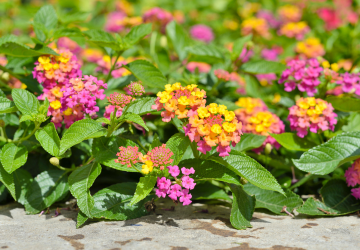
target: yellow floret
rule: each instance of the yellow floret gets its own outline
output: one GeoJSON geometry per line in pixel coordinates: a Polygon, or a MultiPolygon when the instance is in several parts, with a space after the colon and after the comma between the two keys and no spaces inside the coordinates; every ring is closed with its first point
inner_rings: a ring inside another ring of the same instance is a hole
{"type": "Polygon", "coordinates": [[[232,111],[226,111],[224,114],[225,117],[225,121],[232,122],[230,121],[234,120],[235,116],[235,113],[232,111]]]}
{"type": "Polygon", "coordinates": [[[226,122],[222,124],[222,126],[226,132],[230,133],[235,131],[236,129],[236,124],[226,122]]]}
{"type": "Polygon", "coordinates": [[[56,100],[52,102],[51,101],[50,105],[52,108],[56,110],[61,108],[61,104],[60,101],[56,100]]]}
{"type": "Polygon", "coordinates": [[[209,117],[210,115],[210,114],[207,109],[208,108],[202,107],[201,107],[197,109],[198,116],[203,119],[204,118],[209,117]]]}
{"type": "Polygon", "coordinates": [[[220,125],[218,124],[214,124],[211,128],[211,132],[212,132],[216,134],[220,134],[222,131],[222,129],[220,125]]]}

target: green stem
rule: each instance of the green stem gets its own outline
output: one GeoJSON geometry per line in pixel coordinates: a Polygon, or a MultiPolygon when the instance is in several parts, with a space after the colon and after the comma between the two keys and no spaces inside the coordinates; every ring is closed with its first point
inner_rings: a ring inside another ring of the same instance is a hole
{"type": "Polygon", "coordinates": [[[77,168],[66,168],[59,165],[55,166],[61,170],[68,172],[71,172],[75,170],[77,168]]]}
{"type": "Polygon", "coordinates": [[[39,123],[35,123],[35,127],[34,129],[29,135],[18,140],[14,141],[14,143],[18,143],[19,144],[24,141],[31,137],[33,135],[34,135],[35,132],[39,129],[41,124],[39,123]]]}
{"type": "Polygon", "coordinates": [[[105,81],[106,82],[108,82],[110,80],[112,71],[113,71],[116,66],[116,64],[121,54],[121,52],[118,52],[118,53],[114,62],[110,69],[107,77],[105,81]]]}
{"type": "Polygon", "coordinates": [[[320,133],[318,133],[318,136],[320,140],[320,143],[323,144],[324,142],[324,141],[320,133]]]}
{"type": "Polygon", "coordinates": [[[2,136],[5,140],[6,142],[8,139],[8,137],[6,133],[5,127],[1,127],[1,138],[2,136]]]}
{"type": "Polygon", "coordinates": [[[192,142],[190,145],[195,158],[199,158],[199,151],[197,150],[195,142],[192,142]]]}
{"type": "Polygon", "coordinates": [[[3,79],[0,78],[0,86],[5,88],[9,90],[11,90],[11,87],[8,85],[6,83],[3,79]]]}
{"type": "Polygon", "coordinates": [[[86,166],[88,164],[96,158],[93,156],[91,156],[85,164],[86,166]]]}
{"type": "Polygon", "coordinates": [[[138,138],[137,141],[137,142],[142,149],[147,153],[148,151],[141,143],[138,138]]]}
{"type": "Polygon", "coordinates": [[[156,61],[157,61],[157,58],[154,57],[157,57],[155,50],[156,42],[157,32],[154,31],[154,33],[153,31],[150,39],[150,55],[153,56],[156,61]]]}
{"type": "Polygon", "coordinates": [[[18,79],[22,78],[21,77],[12,71],[8,69],[1,65],[0,66],[0,70],[1,70],[8,73],[14,77],[18,79]]]}
{"type": "Polygon", "coordinates": [[[134,163],[131,163],[132,168],[134,168],[136,170],[138,170],[136,171],[143,175],[143,173],[132,164],[134,163]]]}

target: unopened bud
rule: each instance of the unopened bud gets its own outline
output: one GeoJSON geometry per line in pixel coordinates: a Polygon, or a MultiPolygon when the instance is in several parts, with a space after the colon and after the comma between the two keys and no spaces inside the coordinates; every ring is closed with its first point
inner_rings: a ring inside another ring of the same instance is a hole
{"type": "Polygon", "coordinates": [[[50,158],[49,162],[53,165],[55,166],[59,166],[60,164],[60,162],[58,158],[57,157],[54,157],[50,158]]]}
{"type": "Polygon", "coordinates": [[[240,178],[240,183],[243,185],[247,184],[248,182],[246,179],[242,178],[240,178]]]}
{"type": "Polygon", "coordinates": [[[266,155],[270,154],[272,149],[272,145],[269,143],[268,142],[265,146],[265,150],[264,150],[266,155]]]}

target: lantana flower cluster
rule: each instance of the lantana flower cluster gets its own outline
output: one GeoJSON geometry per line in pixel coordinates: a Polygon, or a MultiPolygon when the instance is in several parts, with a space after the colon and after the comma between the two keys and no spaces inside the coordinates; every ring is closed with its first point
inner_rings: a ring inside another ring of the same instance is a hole
{"type": "Polygon", "coordinates": [[[308,38],[304,41],[298,42],[296,46],[296,52],[300,54],[305,56],[307,58],[314,58],[322,56],[326,53],[325,52],[324,46],[323,46],[318,38],[317,38],[312,37],[308,38]]]}
{"type": "Polygon", "coordinates": [[[292,5],[285,5],[281,7],[280,7],[278,11],[280,17],[283,22],[297,22],[301,20],[302,16],[302,11],[298,6],[292,5]]]}
{"type": "Polygon", "coordinates": [[[191,167],[190,169],[184,168],[186,167],[181,168],[182,177],[178,178],[180,171],[179,167],[175,165],[176,166],[168,166],[169,172],[176,180],[173,182],[165,177],[159,178],[158,176],[156,194],[159,198],[161,197],[165,198],[167,194],[173,201],[177,202],[179,197],[179,201],[183,203],[183,206],[191,204],[193,202],[191,201],[192,195],[188,192],[194,188],[196,184],[193,178],[189,177],[190,174],[194,174],[195,170],[191,167]]]}
{"type": "Polygon", "coordinates": [[[237,72],[233,72],[229,73],[229,72],[222,69],[216,69],[215,71],[214,69],[214,74],[219,80],[228,81],[232,81],[238,83],[237,93],[244,94],[246,93],[245,87],[246,83],[243,77],[240,76],[237,72]]]}
{"type": "Polygon", "coordinates": [[[226,105],[219,105],[215,103],[212,103],[205,107],[199,107],[196,111],[189,113],[189,123],[184,128],[186,137],[187,135],[191,141],[195,141],[198,147],[197,149],[204,154],[205,154],[213,148],[211,147],[215,147],[220,157],[228,156],[231,150],[230,145],[235,146],[240,140],[240,136],[242,133],[242,124],[237,120],[233,111],[228,111],[226,105]]]}
{"type": "Polygon", "coordinates": [[[331,104],[321,99],[316,99],[313,97],[309,97],[305,98],[301,98],[297,101],[295,105],[289,108],[289,114],[288,119],[290,122],[290,126],[291,130],[296,130],[298,136],[302,138],[308,134],[308,128],[311,132],[316,133],[320,130],[325,131],[329,129],[333,131],[335,126],[337,122],[337,114],[333,112],[334,109],[331,104]]]}
{"type": "Polygon", "coordinates": [[[360,159],[357,159],[348,170],[345,171],[345,176],[347,184],[352,187],[358,186],[359,187],[351,189],[352,194],[356,199],[360,199],[360,188],[358,185],[360,185],[360,159]]]}
{"type": "Polygon", "coordinates": [[[187,62],[186,69],[188,70],[192,73],[195,73],[196,69],[197,69],[199,73],[208,73],[211,69],[211,65],[203,62],[189,62],[188,64],[187,62]]]}
{"type": "Polygon", "coordinates": [[[304,37],[304,35],[310,31],[310,29],[306,22],[302,21],[298,22],[289,22],[283,25],[278,31],[279,35],[283,35],[290,38],[294,38],[298,40],[302,40],[304,37]]]}
{"type": "Polygon", "coordinates": [[[279,81],[280,84],[284,83],[285,91],[290,92],[296,89],[296,87],[302,92],[306,92],[310,96],[314,96],[317,91],[316,87],[321,83],[319,79],[323,71],[323,69],[320,65],[317,59],[312,59],[306,60],[295,60],[297,59],[292,60],[287,63],[288,68],[283,72],[279,81]]]}
{"type": "Polygon", "coordinates": [[[241,24],[242,29],[241,31],[243,35],[254,34],[254,35],[258,35],[263,37],[268,38],[270,37],[269,28],[267,23],[265,19],[253,17],[246,19],[241,24]]]}
{"type": "Polygon", "coordinates": [[[195,25],[191,27],[190,32],[192,38],[208,43],[214,40],[214,34],[211,28],[205,25],[201,24],[197,25],[195,25]]]}
{"type": "Polygon", "coordinates": [[[258,153],[259,153],[265,149],[266,145],[270,145],[272,149],[273,147],[279,150],[280,145],[274,138],[269,135],[269,133],[278,134],[285,132],[285,126],[278,116],[270,112],[265,104],[261,99],[255,98],[245,97],[241,97],[235,104],[242,108],[235,110],[236,117],[243,125],[243,132],[267,136],[263,144],[258,148],[253,150],[258,153]]]}
{"type": "Polygon", "coordinates": [[[169,12],[161,8],[157,7],[156,7],[146,11],[143,15],[143,19],[145,23],[149,23],[150,22],[159,25],[162,32],[165,32],[165,28],[167,24],[173,20],[173,15],[169,12]]]}
{"type": "Polygon", "coordinates": [[[67,128],[75,121],[83,119],[86,113],[92,117],[96,117],[96,113],[99,109],[96,105],[96,100],[99,99],[101,100],[105,98],[104,92],[104,88],[107,88],[107,84],[100,80],[92,76],[82,76],[79,63],[75,55],[68,50],[63,49],[55,50],[60,56],[49,55],[39,57],[33,72],[33,77],[37,79],[40,84],[44,87],[43,94],[39,96],[40,100],[48,99],[50,103],[48,114],[52,116],[51,120],[56,127],[60,127],[63,120],[67,128]]]}
{"type": "Polygon", "coordinates": [[[158,97],[156,100],[155,105],[152,106],[152,109],[157,109],[159,112],[163,107],[166,111],[161,112],[162,119],[164,122],[168,122],[177,115],[178,119],[188,118],[188,114],[195,112],[198,107],[205,106],[206,100],[206,92],[196,87],[198,86],[193,84],[185,87],[182,87],[180,83],[174,83],[165,85],[165,91],[156,93],[158,97]]]}
{"type": "Polygon", "coordinates": [[[360,96],[360,74],[358,73],[349,73],[347,72],[343,74],[340,74],[339,79],[336,83],[340,85],[342,89],[343,92],[348,93],[354,93],[359,96],[360,96]]]}

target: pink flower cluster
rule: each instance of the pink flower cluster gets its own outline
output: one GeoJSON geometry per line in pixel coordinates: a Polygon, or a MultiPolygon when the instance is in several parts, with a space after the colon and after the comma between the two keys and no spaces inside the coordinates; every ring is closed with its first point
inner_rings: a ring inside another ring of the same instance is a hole
{"type": "Polygon", "coordinates": [[[125,106],[130,103],[133,98],[131,96],[124,94],[115,92],[108,97],[107,98],[110,104],[106,108],[105,106],[105,110],[104,117],[110,119],[110,115],[116,110],[116,117],[120,117],[122,115],[122,111],[125,106]]]}
{"type": "Polygon", "coordinates": [[[167,24],[173,20],[173,15],[169,12],[161,8],[157,7],[156,7],[146,11],[143,15],[143,19],[145,23],[150,23],[148,22],[154,23],[159,25],[160,27],[161,32],[165,33],[165,28],[167,24]]]}
{"type": "Polygon", "coordinates": [[[199,73],[208,73],[211,69],[211,65],[208,64],[203,62],[190,62],[186,65],[186,69],[190,71],[191,73],[195,73],[196,68],[197,69],[199,73]]]}
{"type": "MultiPolygon", "coordinates": [[[[357,159],[352,165],[345,173],[346,183],[347,181],[348,186],[355,187],[356,185],[360,185],[360,159],[357,159]]],[[[360,199],[360,187],[355,188],[351,189],[352,194],[356,199],[360,199]]]]}
{"type": "Polygon", "coordinates": [[[173,161],[174,160],[170,158],[174,155],[173,154],[170,149],[166,148],[166,144],[162,144],[162,146],[156,147],[154,148],[150,151],[147,154],[148,159],[154,163],[152,164],[156,167],[160,167],[160,171],[161,169],[162,171],[167,164],[171,164],[173,161]]]}
{"type": "Polygon", "coordinates": [[[63,120],[67,128],[73,123],[78,120],[84,119],[86,113],[92,117],[96,117],[96,113],[99,109],[96,105],[96,99],[105,99],[104,88],[107,88],[107,84],[100,80],[92,76],[82,76],[80,69],[80,65],[75,55],[68,50],[63,49],[55,50],[56,52],[60,54],[60,56],[55,56],[51,55],[39,57],[33,72],[33,77],[44,87],[43,92],[45,92],[38,97],[41,100],[48,99],[50,103],[48,114],[52,116],[51,120],[56,127],[60,127],[63,120]]]}
{"type": "Polygon", "coordinates": [[[110,32],[119,32],[123,30],[124,28],[124,27],[121,22],[127,15],[124,12],[120,11],[115,11],[108,14],[107,19],[105,26],[105,31],[110,32]]]}
{"type": "Polygon", "coordinates": [[[336,83],[340,85],[341,85],[343,92],[348,93],[355,93],[356,95],[360,95],[360,74],[358,73],[350,73],[346,72],[346,73],[340,75],[340,81],[339,79],[336,83]]]}
{"type": "Polygon", "coordinates": [[[201,24],[197,25],[195,25],[191,27],[190,32],[192,38],[208,43],[214,40],[214,34],[211,28],[205,25],[201,24]]]}
{"type": "Polygon", "coordinates": [[[188,192],[194,188],[197,183],[194,183],[194,179],[189,177],[190,174],[194,174],[195,170],[192,168],[188,169],[184,167],[180,169],[183,175],[179,180],[178,178],[180,171],[178,166],[168,166],[169,172],[175,179],[174,185],[170,180],[165,177],[159,178],[158,176],[156,194],[159,198],[161,197],[165,198],[167,194],[173,201],[177,202],[179,197],[179,201],[183,203],[183,206],[191,204],[193,202],[191,201],[192,195],[188,192]]]}
{"type": "Polygon", "coordinates": [[[336,118],[337,114],[333,112],[334,109],[331,104],[321,99],[316,99],[313,97],[309,97],[305,98],[300,98],[296,103],[296,105],[292,106],[289,110],[289,114],[288,119],[290,122],[290,128],[297,131],[297,135],[302,138],[308,134],[308,128],[310,128],[309,130],[314,133],[317,133],[320,128],[323,131],[329,130],[329,129],[333,131],[335,126],[337,122],[336,118]]]}
{"type": "Polygon", "coordinates": [[[120,151],[116,154],[118,157],[119,158],[114,161],[117,163],[119,163],[124,165],[126,164],[128,168],[132,167],[131,164],[137,164],[135,163],[139,162],[139,153],[138,148],[137,146],[131,147],[133,146],[129,146],[126,148],[122,146],[118,148],[120,151]]]}
{"type": "Polygon", "coordinates": [[[216,77],[220,80],[227,81],[232,81],[238,83],[239,87],[238,86],[237,92],[241,94],[246,94],[246,90],[245,87],[246,83],[243,77],[240,76],[237,72],[233,72],[229,73],[229,72],[222,69],[213,70],[216,77]]]}
{"type": "Polygon", "coordinates": [[[313,58],[308,60],[297,60],[295,59],[288,62],[286,66],[290,67],[283,72],[279,81],[280,84],[285,83],[285,91],[290,92],[296,89],[296,87],[302,92],[306,92],[310,96],[314,96],[317,91],[316,87],[320,84],[319,78],[323,72],[323,68],[319,64],[318,60],[313,58]]]}
{"type": "Polygon", "coordinates": [[[275,48],[268,49],[264,49],[261,51],[261,55],[265,60],[272,61],[277,61],[278,59],[278,57],[281,53],[282,52],[282,48],[280,47],[273,47],[275,48]]]}
{"type": "Polygon", "coordinates": [[[142,81],[137,81],[139,82],[132,82],[127,86],[123,89],[127,92],[128,95],[135,96],[140,96],[144,94],[145,93],[145,89],[141,82],[142,81]]]}

